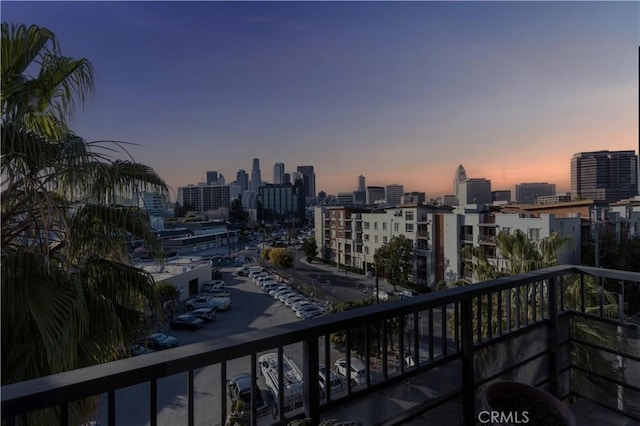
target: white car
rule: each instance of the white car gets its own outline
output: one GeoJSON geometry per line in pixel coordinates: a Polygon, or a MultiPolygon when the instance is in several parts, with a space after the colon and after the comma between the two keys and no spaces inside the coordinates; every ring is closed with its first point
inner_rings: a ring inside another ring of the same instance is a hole
{"type": "Polygon", "coordinates": [[[259,277],[255,280],[256,284],[260,285],[267,281],[277,281],[273,276],[269,275],[264,275],[266,276],[261,276],[259,277]]]}
{"type": "Polygon", "coordinates": [[[259,284],[258,279],[262,277],[268,277],[269,275],[269,274],[265,272],[261,272],[252,276],[252,282],[259,284]]]}
{"type": "Polygon", "coordinates": [[[275,292],[273,296],[274,298],[275,299],[279,299],[280,296],[291,294],[296,294],[295,291],[289,287],[285,289],[275,292]]]}
{"type": "Polygon", "coordinates": [[[214,280],[212,281],[206,282],[203,286],[203,291],[212,290],[223,289],[225,286],[225,282],[221,280],[214,280]]]}
{"type": "Polygon", "coordinates": [[[323,314],[327,312],[323,309],[315,305],[311,306],[304,307],[296,311],[296,317],[301,319],[305,316],[310,313],[319,314],[323,314]]]}
{"type": "Polygon", "coordinates": [[[209,322],[215,319],[216,313],[216,311],[210,308],[201,308],[193,310],[189,314],[197,318],[201,319],[206,322],[209,322]]]}
{"type": "MultiPolygon", "coordinates": [[[[365,381],[366,372],[364,364],[356,358],[351,358],[350,363],[350,379],[356,384],[363,384],[365,381]]],[[[346,378],[347,376],[347,363],[346,358],[339,358],[335,363],[335,369],[338,374],[346,378]]]]}
{"type": "Polygon", "coordinates": [[[262,285],[263,292],[268,293],[272,290],[278,288],[279,284],[280,283],[273,281],[269,281],[271,282],[265,282],[263,286],[262,285]]]}
{"type": "Polygon", "coordinates": [[[313,302],[306,300],[299,302],[292,303],[291,309],[297,312],[298,310],[303,309],[310,306],[316,306],[313,302]]]}
{"type": "Polygon", "coordinates": [[[299,302],[306,300],[308,300],[303,296],[298,294],[290,296],[284,299],[283,302],[287,307],[291,307],[294,303],[299,302]]]}
{"type": "Polygon", "coordinates": [[[286,298],[299,294],[292,290],[288,290],[290,291],[283,292],[278,295],[275,298],[281,302],[283,302],[286,298]]]}
{"type": "MultiPolygon", "coordinates": [[[[336,374],[333,370],[329,370],[329,377],[332,396],[339,392],[343,390],[343,385],[341,380],[336,374]]],[[[324,365],[320,365],[318,369],[318,374],[321,391],[323,398],[326,391],[326,368],[324,365]]]]}
{"type": "Polygon", "coordinates": [[[281,285],[276,288],[272,290],[270,290],[268,294],[271,296],[272,296],[277,292],[285,290],[287,290],[290,288],[287,286],[281,285]]]}

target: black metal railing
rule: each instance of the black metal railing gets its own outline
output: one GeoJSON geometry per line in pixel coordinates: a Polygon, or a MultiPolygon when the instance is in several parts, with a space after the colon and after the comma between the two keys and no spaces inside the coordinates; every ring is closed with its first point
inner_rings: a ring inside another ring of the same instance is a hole
{"type": "MultiPolygon", "coordinates": [[[[490,381],[542,366],[544,372],[530,378],[533,385],[546,386],[551,393],[560,397],[595,397],[573,386],[572,377],[579,373],[580,380],[592,380],[612,386],[619,392],[617,401],[595,401],[640,421],[640,414],[632,404],[620,404],[620,397],[640,395],[637,382],[615,369],[613,374],[591,371],[572,358],[575,346],[586,347],[622,358],[624,362],[640,366],[640,354],[612,345],[591,342],[578,332],[581,321],[595,321],[626,332],[624,336],[611,339],[637,339],[638,290],[639,273],[570,266],[561,266],[366,307],[304,322],[298,322],[254,331],[4,386],[2,390],[2,419],[11,424],[21,424],[21,417],[39,410],[54,409],[61,425],[68,425],[75,401],[100,395],[106,398],[106,423],[115,426],[117,417],[116,393],[128,387],[146,383],[149,387],[148,401],[141,394],[139,404],[148,404],[150,424],[157,425],[159,382],[165,377],[186,374],[186,424],[196,424],[194,380],[200,369],[215,367],[217,389],[206,389],[213,394],[214,412],[207,414],[208,424],[225,424],[229,410],[226,397],[227,368],[235,360],[248,357],[252,376],[257,377],[256,359],[264,352],[276,352],[282,366],[283,352],[295,346],[301,351],[303,382],[302,395],[303,409],[287,412],[285,407],[286,391],[282,387],[275,392],[271,419],[259,419],[256,404],[258,388],[254,386],[251,399],[251,424],[262,422],[283,424],[295,417],[309,417],[316,423],[380,393],[422,378],[443,367],[450,368],[460,385],[435,398],[419,401],[410,408],[388,413],[398,423],[456,398],[461,402],[461,418],[451,420],[451,424],[476,424],[476,389],[490,381]],[[317,367],[322,364],[329,368],[337,355],[345,359],[347,372],[351,371],[352,363],[363,362],[364,372],[355,382],[346,378],[344,390],[334,396],[330,385],[321,391],[317,367]],[[486,355],[495,356],[504,346],[515,345],[527,349],[532,335],[540,347],[506,361],[496,372],[481,364],[486,355]]],[[[285,383],[281,367],[277,373],[278,383],[285,383]]],[[[390,420],[378,417],[369,424],[382,423],[390,420]]]]}

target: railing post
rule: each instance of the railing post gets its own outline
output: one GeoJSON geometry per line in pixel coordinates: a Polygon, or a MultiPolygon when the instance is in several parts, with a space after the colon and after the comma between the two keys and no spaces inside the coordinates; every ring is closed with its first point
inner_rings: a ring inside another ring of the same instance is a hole
{"type": "Polygon", "coordinates": [[[466,426],[471,426],[475,424],[476,413],[475,412],[475,381],[474,377],[473,344],[473,320],[472,299],[467,298],[461,301],[461,333],[462,355],[461,361],[462,377],[462,391],[463,423],[466,426]]]}
{"type": "Polygon", "coordinates": [[[548,347],[548,365],[549,385],[548,390],[551,395],[558,397],[559,393],[559,372],[557,359],[559,354],[558,329],[558,294],[556,280],[555,278],[549,278],[549,285],[548,297],[549,305],[549,326],[547,331],[548,339],[547,343],[548,347]]]}
{"type": "MultiPolygon", "coordinates": [[[[303,343],[303,375],[304,379],[303,386],[303,400],[305,417],[312,419],[313,424],[319,424],[319,420],[320,413],[319,406],[320,404],[318,368],[319,364],[319,347],[317,337],[313,337],[305,340],[303,343]]],[[[329,388],[331,384],[330,379],[330,370],[329,366],[325,366],[326,372],[326,378],[325,387],[329,388]]]]}

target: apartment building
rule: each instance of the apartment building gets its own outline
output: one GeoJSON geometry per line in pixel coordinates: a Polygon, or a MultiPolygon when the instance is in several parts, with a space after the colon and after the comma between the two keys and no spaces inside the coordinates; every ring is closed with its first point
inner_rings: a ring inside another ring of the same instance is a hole
{"type": "Polygon", "coordinates": [[[554,214],[542,214],[536,217],[524,214],[506,214],[488,210],[485,205],[469,205],[455,208],[420,205],[400,205],[374,211],[346,206],[334,207],[318,207],[315,211],[316,239],[322,259],[358,269],[364,273],[375,269],[374,253],[394,237],[403,235],[414,243],[414,266],[411,280],[417,284],[435,289],[437,283],[444,281],[450,284],[464,278],[471,280],[469,264],[472,260],[465,257],[469,247],[480,247],[486,250],[489,258],[499,262],[500,254],[496,246],[496,235],[502,230],[522,230],[533,240],[538,241],[556,232],[563,236],[569,236],[573,242],[562,254],[560,259],[562,263],[580,263],[581,219],[578,215],[557,218],[554,214]]]}
{"type": "Polygon", "coordinates": [[[378,249],[395,237],[403,235],[414,243],[414,264],[412,278],[417,284],[434,287],[436,282],[443,279],[443,272],[438,257],[442,250],[437,249],[442,245],[440,241],[441,233],[436,231],[442,222],[442,214],[450,212],[450,208],[411,204],[373,211],[366,209],[345,206],[327,207],[317,207],[315,211],[315,219],[316,241],[323,259],[358,269],[363,273],[375,270],[374,255],[378,249]]]}
{"type": "Polygon", "coordinates": [[[500,253],[496,245],[496,236],[502,231],[511,231],[519,230],[527,234],[530,240],[539,241],[555,232],[571,239],[571,243],[560,255],[560,263],[576,264],[580,263],[581,250],[581,219],[579,215],[560,217],[550,214],[542,214],[535,216],[522,213],[516,214],[508,214],[490,211],[482,206],[462,206],[455,209],[451,215],[444,216],[443,231],[443,254],[444,280],[450,284],[464,278],[470,280],[475,280],[470,271],[470,263],[472,259],[466,257],[470,247],[479,247],[485,250],[489,259],[495,262],[500,262],[500,253]]]}
{"type": "Polygon", "coordinates": [[[223,208],[228,208],[230,203],[230,187],[222,185],[209,185],[202,183],[197,185],[191,185],[178,188],[178,201],[182,206],[191,211],[201,212],[223,208]]]}

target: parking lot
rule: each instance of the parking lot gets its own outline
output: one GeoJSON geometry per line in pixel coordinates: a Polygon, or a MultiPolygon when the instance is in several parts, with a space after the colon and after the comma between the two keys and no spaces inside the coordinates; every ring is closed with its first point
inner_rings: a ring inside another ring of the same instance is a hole
{"type": "MultiPolygon", "coordinates": [[[[180,346],[212,340],[253,330],[272,327],[300,320],[290,308],[266,294],[246,276],[238,276],[234,271],[235,267],[222,268],[225,285],[224,290],[231,294],[231,306],[229,310],[216,312],[216,318],[202,328],[195,330],[171,330],[167,321],[162,326],[162,332],[178,339],[180,346]]],[[[195,409],[196,425],[211,425],[220,424],[220,397],[227,398],[227,407],[231,407],[231,403],[226,395],[221,395],[220,366],[215,365],[195,371],[195,380],[195,409]]],[[[178,425],[187,423],[186,395],[187,391],[187,373],[168,377],[158,380],[158,425],[178,425]]],[[[116,425],[142,425],[149,424],[149,383],[116,391],[116,425]]],[[[226,377],[230,378],[234,375],[251,371],[250,359],[246,357],[227,361],[226,377]]],[[[285,354],[299,366],[302,366],[302,345],[292,345],[284,348],[285,354]]],[[[258,385],[266,401],[270,403],[271,399],[263,378],[258,377],[258,385]]],[[[106,425],[106,398],[100,403],[99,422],[106,425]]],[[[270,413],[261,419],[259,424],[269,424],[273,421],[270,413]]],[[[340,356],[339,351],[332,355],[332,359],[340,356]]]]}

